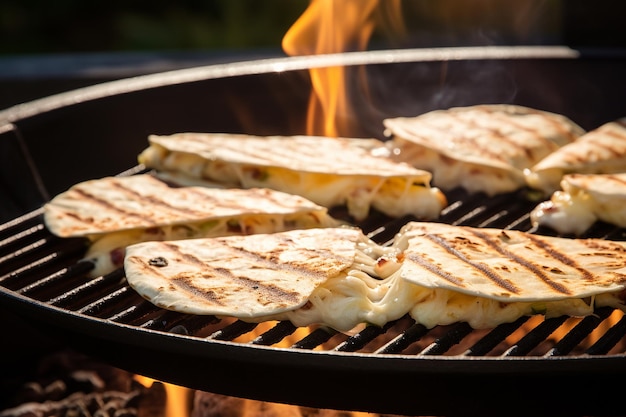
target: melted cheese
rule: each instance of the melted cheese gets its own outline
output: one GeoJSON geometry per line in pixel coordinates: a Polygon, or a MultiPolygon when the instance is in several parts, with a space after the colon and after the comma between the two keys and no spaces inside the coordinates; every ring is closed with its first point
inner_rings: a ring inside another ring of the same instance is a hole
{"type": "MultiPolygon", "coordinates": [[[[550,199],[541,203],[531,211],[531,222],[536,226],[545,226],[553,229],[562,234],[572,233],[578,235],[582,234],[597,221],[600,220],[621,227],[626,227],[626,200],[623,196],[623,182],[616,177],[623,174],[609,175],[606,183],[586,183],[584,175],[574,174],[565,176],[561,183],[562,190],[554,192],[550,199]],[[600,187],[600,189],[588,189],[591,187],[600,187]],[[614,181],[607,181],[613,177],[614,181]]],[[[602,179],[602,175],[594,176],[590,174],[589,179],[602,179]]]]}
{"type": "Polygon", "coordinates": [[[445,196],[440,190],[424,183],[424,176],[397,175],[393,176],[363,175],[338,175],[329,173],[307,172],[297,171],[281,167],[238,164],[218,160],[212,161],[191,153],[170,151],[157,144],[153,144],[140,155],[140,162],[158,169],[183,173],[189,176],[215,181],[232,186],[240,186],[245,188],[262,187],[299,195],[325,207],[346,205],[350,214],[357,220],[362,220],[368,215],[370,206],[392,217],[411,215],[424,219],[433,219],[438,217],[440,212],[447,203],[445,196]]]}
{"type": "Polygon", "coordinates": [[[562,234],[568,234],[572,233],[578,235],[583,234],[597,219],[594,208],[594,202],[590,199],[588,195],[577,193],[573,194],[563,191],[555,191],[550,200],[542,202],[532,210],[530,215],[531,223],[535,226],[543,226],[548,227],[562,234]]]}
{"type": "Polygon", "coordinates": [[[92,243],[84,258],[94,263],[94,268],[91,272],[91,276],[99,276],[113,271],[123,265],[124,248],[135,243],[149,241],[163,241],[198,238],[237,235],[245,235],[276,232],[294,229],[306,229],[316,227],[327,227],[336,225],[335,220],[323,213],[298,213],[290,215],[278,215],[262,214],[248,215],[235,218],[221,218],[200,223],[172,225],[143,229],[136,229],[105,234],[90,237],[92,243]]]}
{"type": "Polygon", "coordinates": [[[381,326],[406,314],[407,307],[415,297],[410,291],[406,291],[406,282],[400,278],[381,279],[380,272],[391,272],[391,269],[380,269],[380,258],[392,256],[395,249],[381,246],[367,240],[362,240],[357,246],[357,255],[353,265],[343,273],[328,280],[313,291],[306,305],[301,308],[268,317],[259,317],[254,321],[281,320],[288,320],[297,326],[320,324],[346,333],[362,323],[369,323],[381,326]]]}
{"type": "Polygon", "coordinates": [[[522,171],[512,167],[490,166],[450,158],[440,153],[430,149],[417,146],[411,142],[400,137],[395,137],[388,145],[394,147],[391,152],[395,159],[401,162],[405,162],[433,173],[433,185],[445,190],[450,190],[456,187],[462,187],[471,193],[482,192],[491,195],[514,191],[525,185],[525,179],[522,171]]]}
{"type": "Polygon", "coordinates": [[[412,306],[409,313],[414,320],[428,328],[434,327],[438,325],[447,325],[459,322],[466,322],[474,329],[492,328],[500,324],[514,321],[523,316],[538,314],[543,314],[547,318],[565,315],[576,316],[585,316],[593,313],[594,308],[588,301],[581,299],[568,299],[544,302],[520,302],[506,303],[492,299],[469,295],[444,289],[432,289],[428,294],[412,306]]]}
{"type": "MultiPolygon", "coordinates": [[[[428,328],[460,322],[467,322],[472,328],[479,329],[492,328],[500,324],[514,321],[523,316],[541,314],[548,318],[565,315],[581,317],[593,314],[595,307],[607,306],[626,309],[617,293],[607,293],[588,298],[566,298],[558,300],[530,302],[505,302],[441,288],[430,288],[409,282],[401,277],[401,264],[392,249],[386,249],[373,267],[370,263],[368,268],[361,267],[331,279],[314,290],[307,304],[302,308],[269,317],[261,317],[256,320],[290,320],[295,326],[323,325],[345,333],[353,333],[364,323],[380,326],[409,314],[418,323],[428,328]]],[[[365,265],[362,261],[357,264],[365,265]]]]}
{"type": "Polygon", "coordinates": [[[519,317],[541,314],[548,318],[566,315],[574,317],[583,317],[594,313],[594,307],[607,306],[624,309],[624,304],[615,293],[603,294],[588,299],[570,298],[553,301],[523,302],[507,303],[483,297],[469,295],[445,289],[431,289],[405,281],[397,274],[382,280],[377,280],[362,273],[351,273],[345,276],[334,278],[315,290],[306,306],[271,318],[290,321],[297,326],[305,326],[315,324],[325,325],[339,331],[350,333],[361,324],[365,323],[380,326],[409,314],[418,323],[428,328],[462,322],[467,322],[472,328],[479,329],[493,328],[501,324],[516,321],[519,317]]]}
{"type": "Polygon", "coordinates": [[[366,323],[382,326],[390,321],[398,319],[405,315],[415,300],[420,298],[421,289],[416,286],[412,286],[400,278],[389,278],[382,280],[375,279],[363,273],[352,272],[346,276],[331,279],[314,291],[305,307],[284,314],[284,318],[291,320],[296,326],[303,326],[316,323],[328,326],[339,331],[349,332],[359,324],[366,323]]]}

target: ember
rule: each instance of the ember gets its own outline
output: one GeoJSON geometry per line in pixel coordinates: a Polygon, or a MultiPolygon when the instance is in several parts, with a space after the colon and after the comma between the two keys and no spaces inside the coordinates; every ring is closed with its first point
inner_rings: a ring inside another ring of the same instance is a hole
{"type": "Polygon", "coordinates": [[[97,361],[69,349],[63,349],[45,357],[38,365],[37,373],[24,382],[17,383],[8,388],[13,399],[0,412],[0,417],[54,416],[93,417],[211,417],[215,416],[254,417],[272,416],[279,417],[310,417],[314,416],[335,417],[357,417],[362,415],[377,416],[369,413],[338,411],[251,400],[193,390],[133,374],[97,361]]]}
{"type": "Polygon", "coordinates": [[[69,349],[64,349],[44,357],[37,366],[36,373],[23,382],[16,382],[6,389],[10,390],[12,397],[4,410],[0,412],[1,417],[35,416],[128,416],[157,417],[164,416],[165,392],[163,385],[158,383],[147,388],[134,380],[130,373],[98,362],[69,349]]]}

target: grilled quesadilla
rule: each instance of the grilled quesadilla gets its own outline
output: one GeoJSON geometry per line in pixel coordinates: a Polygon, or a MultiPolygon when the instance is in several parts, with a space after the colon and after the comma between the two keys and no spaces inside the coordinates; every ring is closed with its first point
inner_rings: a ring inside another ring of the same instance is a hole
{"type": "Polygon", "coordinates": [[[177,172],[188,176],[245,188],[258,187],[269,188],[302,196],[327,208],[346,205],[349,213],[356,221],[364,219],[372,207],[387,215],[394,217],[413,215],[420,219],[435,219],[446,204],[445,195],[438,189],[430,186],[431,174],[376,154],[381,150],[385,150],[384,142],[374,139],[338,138],[303,136],[273,136],[265,137],[235,134],[181,133],[168,136],[149,136],[150,145],[138,157],[139,162],[147,167],[164,172],[177,172]]]}
{"type": "Polygon", "coordinates": [[[520,231],[478,228],[416,222],[407,224],[393,242],[401,255],[399,268],[395,275],[423,290],[410,308],[410,316],[427,327],[465,321],[475,328],[489,328],[505,322],[513,321],[521,316],[541,313],[547,317],[566,316],[585,316],[593,313],[595,307],[609,306],[624,309],[624,289],[626,285],[626,243],[595,239],[573,239],[535,235],[520,231]]]}
{"type": "Polygon", "coordinates": [[[129,283],[140,294],[158,306],[185,313],[231,316],[248,321],[289,320],[296,326],[321,325],[347,332],[364,323],[382,326],[409,313],[418,323],[431,327],[465,321],[475,328],[489,328],[531,314],[585,316],[593,313],[595,306],[610,306],[622,308],[626,281],[626,243],[587,239],[571,239],[532,235],[526,232],[451,226],[437,223],[411,222],[403,228],[390,246],[377,245],[354,228],[316,229],[261,235],[165,242],[150,242],[133,245],[127,249],[125,268],[129,283]]]}
{"type": "Polygon", "coordinates": [[[185,240],[169,242],[148,242],[132,245],[127,248],[124,266],[129,285],[145,298],[160,307],[190,314],[225,315],[246,319],[265,316],[299,308],[305,304],[315,288],[329,279],[347,276],[354,272],[373,268],[378,252],[375,245],[357,228],[344,227],[339,228],[296,230],[268,234],[185,240]]]}
{"type": "Polygon", "coordinates": [[[576,141],[564,146],[548,155],[531,168],[525,172],[527,184],[531,187],[543,191],[547,196],[558,190],[563,176],[570,173],[593,174],[606,174],[626,172],[626,117],[605,124],[579,137],[576,141]]]}
{"type": "Polygon", "coordinates": [[[461,186],[470,192],[483,192],[489,195],[514,191],[525,186],[524,169],[530,168],[550,153],[571,142],[584,133],[583,129],[572,121],[561,115],[514,105],[478,105],[433,111],[414,117],[402,117],[385,119],[383,123],[391,139],[388,143],[397,159],[411,164],[417,168],[432,172],[432,184],[444,190],[461,186]]]}
{"type": "Polygon", "coordinates": [[[338,222],[327,213],[327,209],[300,197],[268,189],[254,188],[245,190],[201,187],[173,187],[148,174],[123,177],[109,177],[82,182],[57,196],[44,206],[44,221],[48,229],[54,234],[61,237],[87,237],[90,244],[85,258],[95,261],[94,275],[102,275],[122,266],[125,247],[133,243],[150,240],[174,240],[201,237],[263,233],[303,228],[337,226],[338,222]]]}
{"type": "Polygon", "coordinates": [[[300,326],[315,323],[322,323],[341,331],[348,331],[362,322],[381,326],[408,313],[416,322],[429,328],[466,321],[474,328],[492,328],[528,315],[542,314],[547,317],[591,315],[596,307],[607,306],[624,309],[626,278],[626,243],[587,239],[573,239],[539,236],[519,231],[463,227],[434,223],[411,222],[407,224],[395,238],[392,247],[378,259],[374,275],[355,274],[348,279],[329,279],[312,293],[307,307],[290,311],[270,318],[287,319],[300,326]]]}
{"type": "Polygon", "coordinates": [[[546,226],[562,234],[570,234],[581,235],[593,225],[598,220],[621,227],[626,227],[626,172],[616,174],[566,174],[561,181],[561,190],[555,191],[549,200],[539,203],[531,212],[531,221],[534,226],[546,226]]]}

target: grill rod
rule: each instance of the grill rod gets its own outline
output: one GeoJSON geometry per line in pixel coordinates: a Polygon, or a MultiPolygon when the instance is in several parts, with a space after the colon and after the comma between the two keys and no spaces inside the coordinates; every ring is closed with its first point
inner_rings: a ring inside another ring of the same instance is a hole
{"type": "MultiPolygon", "coordinates": [[[[122,269],[94,279],[86,277],[92,264],[81,260],[87,242],[83,239],[59,239],[49,234],[43,224],[42,210],[38,210],[0,226],[0,286],[41,303],[58,307],[90,317],[95,317],[142,328],[197,337],[203,340],[239,341],[262,346],[283,346],[306,350],[322,348],[329,351],[377,354],[410,354],[428,356],[448,355],[459,356],[499,356],[503,358],[516,356],[541,355],[546,357],[587,354],[606,355],[617,346],[621,347],[626,331],[626,319],[618,318],[609,323],[609,318],[620,313],[607,308],[599,309],[596,315],[580,319],[561,317],[530,324],[528,316],[511,323],[503,324],[489,331],[475,330],[465,323],[428,329],[405,316],[382,327],[367,326],[355,334],[345,335],[326,328],[308,328],[304,335],[294,336],[299,330],[289,322],[278,322],[263,330],[257,324],[241,321],[189,315],[162,310],[143,299],[127,285],[122,269]],[[551,336],[567,323],[571,329],[552,341],[551,336]],[[601,328],[603,333],[594,341],[584,341],[601,328]],[[544,352],[534,353],[539,346],[546,343],[550,345],[544,352]],[[523,333],[514,340],[510,338],[516,333],[523,333]]],[[[487,205],[482,197],[464,195],[463,190],[455,190],[449,197],[450,204],[443,212],[439,220],[451,224],[506,228],[531,229],[527,212],[534,203],[511,205],[512,195],[495,196],[487,205]]],[[[390,219],[375,213],[359,225],[377,243],[388,242],[410,218],[390,219]]],[[[599,224],[592,231],[615,237],[623,236],[620,232],[599,224]]],[[[339,208],[331,213],[335,216],[346,215],[339,208]]]]}

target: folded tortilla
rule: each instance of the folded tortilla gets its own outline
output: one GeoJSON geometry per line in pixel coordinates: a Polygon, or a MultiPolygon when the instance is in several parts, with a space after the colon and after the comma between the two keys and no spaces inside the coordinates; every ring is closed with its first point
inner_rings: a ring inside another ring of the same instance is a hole
{"type": "Polygon", "coordinates": [[[549,154],[570,143],[584,133],[583,129],[565,116],[516,105],[478,105],[433,111],[414,117],[389,118],[383,121],[387,135],[392,138],[387,144],[393,148],[396,158],[433,174],[432,184],[444,190],[461,187],[471,192],[483,192],[489,195],[514,191],[525,186],[524,170],[530,168],[549,154]]]}
{"type": "Polygon", "coordinates": [[[615,174],[565,174],[561,181],[561,190],[554,191],[549,200],[539,203],[530,213],[531,222],[535,226],[543,226],[551,228],[561,234],[568,234],[581,235],[599,220],[620,227],[626,227],[626,173],[617,173],[615,174]]]}
{"type": "Polygon", "coordinates": [[[174,240],[201,237],[263,233],[303,228],[336,226],[340,223],[328,214],[327,209],[301,197],[268,189],[226,189],[202,187],[173,187],[148,174],[123,177],[109,177],[81,182],[55,197],[44,206],[44,223],[53,234],[62,237],[86,237],[91,242],[85,258],[92,260],[95,264],[92,274],[98,276],[123,266],[124,248],[130,244],[150,240],[174,240]]]}
{"type": "Polygon", "coordinates": [[[626,117],[605,124],[581,136],[575,141],[562,147],[548,155],[524,173],[528,186],[542,191],[547,195],[559,190],[561,180],[565,174],[573,173],[588,174],[606,174],[626,172],[626,117]]]}
{"type": "Polygon", "coordinates": [[[446,203],[445,195],[438,189],[430,186],[431,174],[404,163],[399,163],[389,159],[383,142],[375,139],[337,138],[306,136],[261,136],[215,133],[181,133],[168,136],[150,135],[149,140],[150,145],[138,157],[139,162],[147,167],[163,172],[175,172],[191,177],[243,188],[262,187],[299,195],[328,208],[346,205],[349,213],[355,220],[363,220],[369,213],[371,207],[393,217],[412,215],[424,220],[437,218],[446,203]]]}
{"type": "Polygon", "coordinates": [[[579,317],[591,315],[597,307],[608,306],[624,310],[626,275],[626,243],[587,239],[583,240],[539,236],[519,231],[452,226],[438,223],[411,222],[407,224],[395,238],[391,247],[378,258],[374,274],[353,274],[345,278],[329,279],[311,294],[307,307],[286,312],[271,318],[287,319],[300,326],[315,323],[322,323],[341,331],[349,332],[358,325],[367,323],[380,326],[409,314],[415,321],[429,328],[466,321],[475,329],[492,328],[500,324],[514,321],[523,316],[541,314],[548,318],[565,315],[579,317]]]}
{"type": "Polygon", "coordinates": [[[475,328],[490,328],[502,323],[511,322],[522,316],[543,313],[546,317],[591,315],[596,307],[607,306],[624,309],[624,289],[626,285],[626,243],[596,239],[573,239],[536,235],[520,231],[456,226],[428,223],[408,223],[393,242],[402,255],[398,271],[393,276],[398,276],[421,289],[409,313],[416,321],[429,327],[463,321],[475,328]]]}
{"type": "Polygon", "coordinates": [[[467,321],[473,328],[491,328],[526,315],[541,314],[550,317],[565,315],[584,316],[593,314],[595,307],[606,306],[624,309],[624,290],[626,282],[626,243],[592,239],[570,239],[535,235],[519,231],[466,227],[424,222],[410,222],[400,231],[390,246],[377,245],[353,228],[317,229],[262,235],[166,242],[142,243],[128,247],[125,268],[129,283],[140,294],[158,306],[185,313],[230,316],[253,322],[272,320],[290,320],[295,326],[322,325],[347,333],[365,323],[380,326],[409,314],[415,321],[428,327],[467,321]]]}
{"type": "Polygon", "coordinates": [[[359,229],[348,227],[338,228],[297,230],[268,234],[174,241],[170,242],[148,242],[132,245],[127,248],[124,266],[129,285],[145,298],[159,307],[190,314],[228,316],[251,319],[284,312],[304,306],[314,289],[331,278],[346,276],[350,271],[371,268],[376,260],[363,250],[363,245],[371,245],[359,229]]]}

